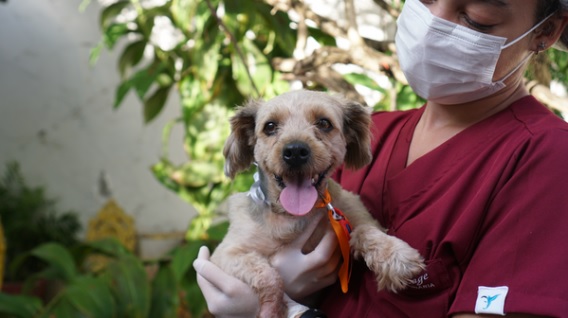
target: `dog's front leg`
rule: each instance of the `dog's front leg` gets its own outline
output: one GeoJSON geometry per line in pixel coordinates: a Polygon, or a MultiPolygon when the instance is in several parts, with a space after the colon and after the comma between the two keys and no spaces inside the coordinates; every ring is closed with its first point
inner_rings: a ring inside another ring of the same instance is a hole
{"type": "Polygon", "coordinates": [[[423,259],[419,253],[405,242],[393,236],[387,235],[385,230],[381,226],[370,214],[356,195],[343,190],[339,204],[341,205],[343,210],[350,222],[353,228],[351,235],[350,244],[354,257],[358,258],[362,257],[365,261],[367,266],[375,273],[377,282],[378,289],[380,290],[385,288],[392,291],[402,290],[409,284],[411,279],[420,273],[424,268],[423,259]]]}
{"type": "Polygon", "coordinates": [[[388,235],[375,226],[368,224],[361,224],[357,225],[353,225],[354,229],[351,235],[350,243],[354,257],[358,258],[362,257],[365,261],[368,267],[375,273],[378,290],[385,288],[392,291],[402,290],[410,283],[411,279],[417,275],[424,269],[423,260],[419,253],[405,242],[393,236],[388,235]]]}
{"type": "Polygon", "coordinates": [[[252,251],[247,253],[229,253],[223,257],[222,268],[228,273],[248,284],[255,292],[259,296],[260,310],[258,317],[262,318],[267,317],[286,317],[287,309],[286,305],[284,301],[283,284],[282,280],[277,270],[270,265],[268,259],[264,256],[256,252],[252,251]]]}

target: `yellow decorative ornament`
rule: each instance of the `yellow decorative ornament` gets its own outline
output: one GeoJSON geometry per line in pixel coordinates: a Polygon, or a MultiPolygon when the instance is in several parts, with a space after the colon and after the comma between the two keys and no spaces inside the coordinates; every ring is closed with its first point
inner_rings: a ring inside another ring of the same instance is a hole
{"type": "MultiPolygon", "coordinates": [[[[118,205],[114,199],[109,199],[107,202],[94,218],[89,221],[87,232],[87,241],[95,241],[107,238],[114,237],[119,241],[129,250],[135,252],[137,242],[136,237],[136,231],[133,218],[124,212],[124,210],[118,205]]],[[[87,261],[87,267],[93,271],[98,271],[104,268],[108,260],[107,258],[101,255],[93,255],[87,261]]]]}

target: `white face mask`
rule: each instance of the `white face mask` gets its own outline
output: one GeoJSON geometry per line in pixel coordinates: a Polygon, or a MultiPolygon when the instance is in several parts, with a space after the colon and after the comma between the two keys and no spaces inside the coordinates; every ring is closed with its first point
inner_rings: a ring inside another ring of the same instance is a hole
{"type": "Polygon", "coordinates": [[[490,96],[506,86],[504,81],[525,64],[532,54],[530,54],[505,76],[493,83],[493,77],[497,62],[502,50],[516,43],[543,23],[548,17],[516,39],[506,44],[507,38],[482,33],[435,16],[418,0],[407,0],[397,22],[398,28],[395,41],[400,64],[403,71],[410,85],[416,94],[428,100],[442,104],[455,104],[464,103],[490,96]]]}

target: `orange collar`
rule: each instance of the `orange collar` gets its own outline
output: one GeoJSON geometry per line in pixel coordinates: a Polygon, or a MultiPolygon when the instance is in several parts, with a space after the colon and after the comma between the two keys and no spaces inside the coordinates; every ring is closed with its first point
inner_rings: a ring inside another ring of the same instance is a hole
{"type": "Polygon", "coordinates": [[[331,196],[327,187],[323,194],[320,194],[320,200],[317,201],[315,207],[317,208],[321,208],[326,207],[330,208],[331,202],[331,196]]]}
{"type": "Polygon", "coordinates": [[[346,293],[348,289],[348,284],[351,273],[351,260],[349,240],[352,229],[351,225],[341,210],[334,208],[331,203],[332,199],[327,188],[321,196],[320,194],[320,200],[316,203],[315,208],[321,208],[326,207],[328,210],[328,218],[337,237],[343,258],[343,262],[339,270],[338,275],[343,293],[346,293]]]}

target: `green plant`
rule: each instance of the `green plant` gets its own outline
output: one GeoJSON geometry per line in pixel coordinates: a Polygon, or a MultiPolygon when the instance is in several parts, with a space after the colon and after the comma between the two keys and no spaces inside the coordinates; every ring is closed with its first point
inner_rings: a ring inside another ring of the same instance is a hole
{"type": "Polygon", "coordinates": [[[81,227],[77,214],[72,211],[59,212],[56,200],[49,198],[43,187],[30,187],[22,175],[19,165],[15,162],[11,162],[6,165],[5,171],[0,181],[0,218],[3,226],[7,246],[6,255],[8,270],[5,277],[5,281],[21,281],[42,269],[43,263],[35,261],[31,261],[13,266],[13,264],[21,255],[46,242],[57,242],[65,246],[74,246],[77,242],[76,236],[81,227]]]}
{"type": "MultiPolygon", "coordinates": [[[[103,32],[101,43],[93,50],[91,58],[95,62],[104,47],[112,51],[119,42],[125,45],[117,64],[122,81],[116,91],[114,107],[120,107],[127,93],[132,92],[142,101],[145,121],[150,122],[160,113],[172,92],[176,91],[181,109],[181,117],[173,119],[164,129],[164,149],[161,160],[151,168],[155,176],[166,187],[177,193],[196,208],[198,216],[193,219],[186,236],[191,239],[202,237],[216,215],[215,209],[231,192],[247,190],[253,182],[251,174],[240,175],[231,183],[223,174],[224,160],[222,154],[223,143],[229,132],[228,118],[233,114],[235,106],[250,98],[269,98],[289,90],[291,81],[299,81],[309,88],[324,90],[330,88],[362,101],[354,86],[360,85],[374,89],[382,89],[366,70],[357,73],[341,74],[331,69],[334,64],[374,65],[370,71],[382,73],[379,64],[394,65],[389,50],[375,50],[361,41],[357,46],[359,53],[364,53],[364,59],[358,59],[348,50],[338,48],[335,38],[339,36],[347,37],[348,28],[315,14],[301,1],[290,2],[290,7],[275,6],[275,1],[197,0],[166,0],[157,5],[144,5],[138,0],[119,0],[101,10],[100,25],[103,32]],[[184,146],[188,161],[179,164],[172,161],[167,153],[170,131],[176,124],[184,127],[184,146]],[[304,51],[309,37],[322,47],[312,55],[312,60],[295,58],[295,53],[304,51]],[[287,14],[291,10],[307,13],[298,20],[287,14]],[[305,23],[308,18],[318,23],[315,27],[305,23]],[[157,30],[165,28],[170,32],[158,35],[157,30]],[[381,63],[368,60],[372,58],[379,58],[381,63]],[[144,58],[144,52],[150,53],[150,58],[144,58]],[[164,37],[172,40],[166,44],[164,37]]],[[[413,107],[420,102],[410,98],[401,98],[402,107],[413,107]]],[[[386,108],[392,98],[386,96],[376,108],[386,108]]],[[[406,96],[411,93],[399,86],[391,95],[401,92],[406,96]]]]}
{"type": "Polygon", "coordinates": [[[196,275],[191,265],[197,254],[200,246],[207,245],[212,249],[222,238],[226,230],[226,223],[211,227],[208,233],[210,239],[206,241],[189,241],[172,250],[167,258],[158,262],[150,263],[143,262],[114,239],[109,239],[88,243],[82,243],[71,249],[67,248],[57,243],[45,243],[35,248],[23,257],[40,260],[47,265],[42,271],[27,279],[26,284],[32,285],[36,279],[46,279],[60,282],[61,288],[51,301],[44,305],[38,298],[22,295],[10,295],[0,293],[0,316],[24,318],[39,317],[97,317],[144,318],[175,317],[182,313],[189,313],[193,317],[201,317],[205,311],[206,307],[196,282],[196,275]],[[86,260],[92,255],[103,255],[109,258],[104,269],[97,272],[89,272],[86,260]],[[155,275],[148,275],[146,268],[157,267],[155,275]]]}

